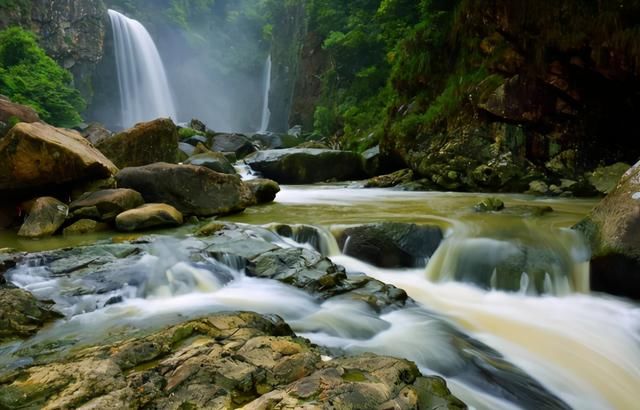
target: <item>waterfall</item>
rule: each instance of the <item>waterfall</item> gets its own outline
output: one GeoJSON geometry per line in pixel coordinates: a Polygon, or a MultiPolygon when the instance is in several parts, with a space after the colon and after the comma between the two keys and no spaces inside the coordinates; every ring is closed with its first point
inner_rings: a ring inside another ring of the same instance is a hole
{"type": "Polygon", "coordinates": [[[108,10],[113,31],[118,79],[121,99],[122,127],[129,127],[138,122],[150,120],[161,117],[169,117],[177,121],[174,104],[167,77],[161,58],[154,42],[149,33],[141,23],[113,10],[108,10]]]}
{"type": "Polygon", "coordinates": [[[269,55],[265,64],[263,84],[263,106],[260,129],[259,128],[259,133],[263,133],[267,132],[269,125],[271,114],[269,107],[269,97],[271,86],[271,82],[272,62],[271,55],[269,55]]]}

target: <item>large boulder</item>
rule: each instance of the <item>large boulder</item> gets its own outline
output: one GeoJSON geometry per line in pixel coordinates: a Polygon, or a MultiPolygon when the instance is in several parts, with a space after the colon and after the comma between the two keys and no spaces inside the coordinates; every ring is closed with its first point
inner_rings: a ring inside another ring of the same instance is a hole
{"type": "Polygon", "coordinates": [[[337,238],[340,247],[343,253],[382,268],[408,268],[425,266],[427,261],[439,246],[443,238],[442,230],[436,226],[423,226],[414,224],[394,223],[382,223],[363,225],[345,229],[337,238]]]}
{"type": "Polygon", "coordinates": [[[152,121],[137,124],[132,128],[124,131],[110,138],[99,141],[96,147],[121,168],[140,166],[158,162],[166,162],[173,163],[178,161],[178,144],[179,140],[177,128],[171,119],[157,119],[152,121]]]}
{"type": "Polygon", "coordinates": [[[134,209],[126,211],[118,215],[115,220],[117,229],[121,231],[129,232],[161,227],[171,227],[183,225],[183,215],[172,206],[165,204],[146,204],[134,209]]]}
{"type": "Polygon", "coordinates": [[[595,208],[586,219],[579,223],[575,228],[583,233],[590,242],[593,254],[591,264],[591,288],[595,291],[601,291],[636,299],[640,299],[640,161],[625,173],[617,185],[595,208]]]}
{"type": "Polygon", "coordinates": [[[112,221],[119,214],[123,212],[140,206],[144,204],[144,200],[141,194],[132,189],[110,189],[86,193],[77,200],[72,202],[69,206],[70,211],[75,218],[86,218],[104,221],[112,221]]]}
{"type": "Polygon", "coordinates": [[[163,163],[159,163],[150,165],[123,169],[116,177],[117,183],[120,188],[130,188],[141,193],[147,203],[165,203],[173,206],[185,215],[208,216],[219,214],[227,214],[241,211],[252,202],[251,193],[238,176],[218,173],[204,167],[189,165],[178,165],[163,163]]]}
{"type": "Polygon", "coordinates": [[[13,190],[49,187],[53,185],[85,180],[107,178],[119,171],[114,164],[95,148],[77,132],[53,127],[42,123],[21,123],[15,126],[4,138],[0,139],[0,190],[13,190]]]}
{"type": "Polygon", "coordinates": [[[18,233],[19,236],[33,238],[39,238],[53,235],[64,223],[68,214],[68,206],[52,197],[42,197],[35,200],[35,202],[30,206],[29,215],[21,227],[18,233]]]}
{"type": "Polygon", "coordinates": [[[219,152],[208,152],[206,153],[196,154],[187,159],[184,164],[203,166],[217,172],[227,174],[236,174],[236,170],[231,163],[226,157],[225,155],[219,152]]]}
{"type": "Polygon", "coordinates": [[[98,144],[103,141],[110,139],[113,135],[113,133],[107,129],[101,124],[97,123],[90,123],[86,128],[82,130],[81,134],[94,145],[98,144]]]}
{"type": "Polygon", "coordinates": [[[259,172],[266,178],[273,179],[279,183],[292,184],[304,184],[328,181],[343,181],[363,178],[362,160],[360,155],[355,152],[317,149],[285,149],[283,150],[274,150],[260,151],[246,158],[245,162],[255,171],[259,172]]]}

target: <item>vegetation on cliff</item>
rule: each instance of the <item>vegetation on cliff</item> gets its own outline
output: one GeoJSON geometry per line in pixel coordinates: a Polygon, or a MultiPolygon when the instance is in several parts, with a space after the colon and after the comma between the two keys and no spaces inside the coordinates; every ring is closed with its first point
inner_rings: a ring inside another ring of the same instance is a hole
{"type": "Polygon", "coordinates": [[[30,106],[35,109],[43,120],[54,125],[71,127],[82,121],[80,113],[84,108],[85,103],[80,94],[72,85],[72,77],[70,73],[61,67],[39,47],[33,34],[15,26],[0,32],[0,94],[4,94],[16,102],[30,106]]]}

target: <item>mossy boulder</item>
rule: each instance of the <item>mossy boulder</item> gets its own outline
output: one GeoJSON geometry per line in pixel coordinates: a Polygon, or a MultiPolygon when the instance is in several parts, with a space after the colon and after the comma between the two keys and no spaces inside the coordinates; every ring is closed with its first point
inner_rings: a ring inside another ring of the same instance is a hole
{"type": "Polygon", "coordinates": [[[250,190],[252,192],[255,204],[262,204],[269,203],[274,201],[278,192],[280,192],[280,186],[275,181],[268,179],[259,178],[250,180],[244,182],[245,184],[250,190]]]}
{"type": "Polygon", "coordinates": [[[597,191],[602,194],[607,194],[614,190],[622,177],[631,167],[631,166],[625,163],[617,163],[609,166],[599,167],[587,175],[587,178],[590,184],[592,184],[597,191]]]}
{"type": "Polygon", "coordinates": [[[213,151],[220,152],[234,152],[239,160],[256,151],[256,149],[250,139],[244,135],[240,134],[214,134],[211,138],[211,144],[210,146],[213,151]]]}
{"type": "Polygon", "coordinates": [[[406,184],[413,181],[414,175],[413,171],[409,169],[401,169],[390,174],[382,175],[374,177],[365,181],[364,186],[366,188],[383,188],[394,187],[402,184],[406,184]]]}
{"type": "Polygon", "coordinates": [[[7,135],[0,140],[0,190],[40,189],[62,184],[110,177],[118,171],[116,166],[77,132],[54,127],[40,123],[21,123],[14,126],[7,135]]]}
{"type": "Polygon", "coordinates": [[[97,148],[120,168],[140,166],[158,162],[176,163],[178,159],[178,129],[171,119],[157,119],[152,121],[137,124],[132,128],[117,134],[113,137],[101,140],[96,144],[97,148]]]}
{"type": "Polygon", "coordinates": [[[209,216],[223,214],[228,214],[241,211],[252,202],[252,195],[249,189],[241,180],[239,176],[218,173],[207,168],[193,165],[179,165],[164,163],[158,163],[140,167],[125,168],[116,175],[117,184],[121,188],[128,188],[140,192],[147,203],[167,203],[186,215],[209,216]]]}
{"type": "Polygon", "coordinates": [[[28,216],[18,232],[18,236],[32,238],[39,238],[53,235],[64,223],[68,215],[68,206],[54,198],[50,197],[42,197],[35,200],[28,212],[28,216]]]}
{"type": "Polygon", "coordinates": [[[183,225],[183,216],[178,210],[171,206],[166,204],[146,204],[137,208],[126,211],[118,215],[115,220],[116,228],[121,231],[130,232],[153,228],[166,227],[173,227],[183,225]]]}
{"type": "Polygon", "coordinates": [[[209,152],[198,154],[192,156],[182,163],[186,164],[205,167],[217,172],[227,174],[236,174],[235,169],[231,163],[226,157],[225,155],[219,152],[209,152]]]}
{"type": "Polygon", "coordinates": [[[266,178],[273,179],[279,183],[290,184],[305,184],[328,181],[342,181],[359,179],[365,176],[362,167],[362,157],[355,152],[320,149],[285,149],[283,150],[274,150],[260,151],[246,158],[245,162],[254,170],[266,178]]]}
{"type": "Polygon", "coordinates": [[[589,216],[573,228],[582,232],[590,242],[593,254],[591,265],[591,286],[593,290],[606,292],[636,299],[640,299],[640,234],[640,168],[639,162],[625,173],[616,186],[592,211],[589,216]]]}
{"type": "Polygon", "coordinates": [[[78,221],[63,229],[63,236],[81,235],[105,231],[110,229],[110,226],[108,224],[89,219],[82,219],[78,221]]]}
{"type": "Polygon", "coordinates": [[[144,200],[141,194],[133,190],[120,188],[121,189],[109,189],[86,193],[78,199],[74,201],[69,205],[69,209],[74,218],[84,218],[93,219],[101,221],[113,221],[117,215],[130,209],[136,208],[144,204],[144,200]]]}
{"type": "Polygon", "coordinates": [[[47,323],[56,318],[60,317],[60,315],[52,311],[47,303],[40,302],[32,295],[28,292],[23,290],[14,288],[0,287],[0,343],[15,339],[25,338],[30,336],[35,333],[47,323]]]}

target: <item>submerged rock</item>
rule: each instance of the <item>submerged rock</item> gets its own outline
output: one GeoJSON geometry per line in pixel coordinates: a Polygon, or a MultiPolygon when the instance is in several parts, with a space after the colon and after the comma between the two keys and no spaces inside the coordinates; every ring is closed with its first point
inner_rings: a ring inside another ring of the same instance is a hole
{"type": "Polygon", "coordinates": [[[19,236],[33,238],[39,238],[53,235],[64,223],[68,214],[68,206],[52,197],[40,197],[30,207],[29,213],[27,218],[21,227],[18,233],[19,236]]]}
{"type": "Polygon", "coordinates": [[[276,150],[260,151],[246,158],[245,162],[255,171],[261,173],[264,177],[272,179],[279,183],[292,184],[304,184],[328,181],[342,181],[358,179],[364,176],[361,156],[353,152],[316,149],[285,149],[283,150],[276,150]]]}
{"type": "Polygon", "coordinates": [[[153,121],[141,123],[110,138],[101,141],[97,144],[97,148],[120,168],[141,166],[159,162],[176,163],[178,158],[178,129],[171,119],[157,119],[153,121]]]}
{"type": "Polygon", "coordinates": [[[115,176],[119,187],[132,189],[141,193],[146,202],[153,203],[167,203],[186,215],[209,216],[220,214],[227,214],[242,211],[252,200],[252,195],[248,187],[243,184],[239,176],[218,173],[207,168],[190,165],[178,165],[162,163],[139,167],[124,169],[115,176]]]}
{"type": "MultiPolygon", "coordinates": [[[[20,289],[0,287],[0,343],[19,338],[25,338],[30,336],[35,333],[47,323],[52,320],[61,316],[51,310],[48,304],[39,301],[30,293],[20,289]]],[[[0,398],[0,406],[2,405],[0,398]]]]}
{"type": "Polygon", "coordinates": [[[236,171],[231,162],[227,159],[225,155],[219,152],[210,152],[193,155],[183,163],[189,165],[202,166],[217,172],[227,174],[235,175],[236,171]]]}
{"type": "Polygon", "coordinates": [[[19,123],[0,141],[0,190],[38,189],[71,182],[92,179],[108,178],[118,171],[115,165],[96,149],[77,132],[53,127],[45,124],[37,123],[19,123]]]}
{"type": "Polygon", "coordinates": [[[183,216],[178,210],[171,206],[166,204],[146,204],[134,209],[126,211],[118,215],[115,220],[116,226],[118,230],[128,232],[137,231],[152,228],[179,226],[183,224],[183,216]]]}
{"type": "Polygon", "coordinates": [[[616,186],[594,209],[586,219],[573,228],[583,233],[590,242],[593,254],[591,264],[591,290],[607,292],[616,295],[640,299],[640,237],[638,233],[640,229],[640,161],[626,172],[616,186]]]}
{"type": "Polygon", "coordinates": [[[402,267],[407,268],[425,266],[426,262],[439,246],[443,236],[441,229],[436,226],[424,226],[412,224],[394,223],[383,223],[364,225],[346,229],[336,238],[343,253],[382,268],[397,268],[402,267]]]}
{"type": "Polygon", "coordinates": [[[486,198],[474,206],[474,210],[477,212],[496,212],[504,210],[505,208],[504,202],[498,198],[486,198]]]}
{"type": "Polygon", "coordinates": [[[284,404],[289,408],[323,408],[329,399],[339,408],[395,408],[401,404],[406,408],[417,408],[419,403],[438,403],[452,409],[466,409],[463,403],[454,397],[438,377],[422,377],[415,364],[406,360],[368,354],[323,362],[321,356],[324,352],[304,339],[298,338],[280,318],[262,316],[255,313],[222,313],[169,327],[151,334],[102,346],[83,349],[70,355],[63,362],[38,364],[18,370],[3,378],[0,388],[0,405],[4,408],[39,407],[54,408],[168,408],[225,409],[243,406],[248,409],[262,409],[284,404]]]}
{"type": "Polygon", "coordinates": [[[280,187],[274,180],[266,179],[259,178],[250,180],[244,182],[246,186],[248,186],[253,195],[254,201],[252,201],[256,204],[262,204],[269,203],[274,201],[278,192],[280,192],[280,187]]]}
{"type": "Polygon", "coordinates": [[[141,194],[133,190],[120,188],[121,189],[111,189],[85,193],[85,194],[70,204],[69,209],[74,218],[85,218],[94,219],[102,221],[112,221],[119,214],[130,209],[136,208],[144,204],[144,200],[141,194]]]}

